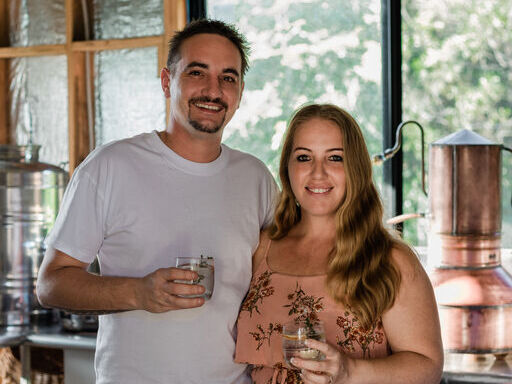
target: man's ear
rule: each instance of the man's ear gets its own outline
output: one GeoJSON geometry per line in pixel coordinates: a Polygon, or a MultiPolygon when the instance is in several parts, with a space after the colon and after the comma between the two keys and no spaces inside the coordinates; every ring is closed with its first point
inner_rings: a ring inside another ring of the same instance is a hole
{"type": "Polygon", "coordinates": [[[166,98],[170,98],[170,73],[169,69],[164,67],[161,71],[161,86],[163,91],[166,98]]]}
{"type": "Polygon", "coordinates": [[[237,109],[239,108],[241,101],[242,97],[245,84],[246,83],[242,82],[241,87],[240,96],[238,102],[237,109]]]}

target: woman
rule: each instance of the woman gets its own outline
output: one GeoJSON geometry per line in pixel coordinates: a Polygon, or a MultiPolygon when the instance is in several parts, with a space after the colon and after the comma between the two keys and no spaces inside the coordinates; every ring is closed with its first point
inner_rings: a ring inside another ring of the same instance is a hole
{"type": "Polygon", "coordinates": [[[412,250],[386,230],[382,222],[383,208],[373,182],[370,158],[359,126],[347,112],[333,105],[310,105],[300,109],[291,120],[285,139],[280,164],[280,177],[283,188],[272,227],[261,235],[260,244],[253,257],[253,279],[239,316],[236,361],[251,364],[251,376],[256,384],[279,383],[440,383],[443,356],[438,315],[432,288],[427,275],[412,250]],[[294,358],[291,366],[285,365],[281,345],[282,324],[305,319],[313,324],[323,321],[327,343],[308,339],[308,346],[323,353],[326,359],[319,361],[294,358]]]}

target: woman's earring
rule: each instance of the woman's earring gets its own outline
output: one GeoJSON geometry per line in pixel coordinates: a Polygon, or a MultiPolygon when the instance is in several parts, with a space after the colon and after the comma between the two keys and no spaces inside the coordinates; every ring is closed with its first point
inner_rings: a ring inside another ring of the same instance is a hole
{"type": "Polygon", "coordinates": [[[297,207],[300,207],[300,204],[297,199],[295,199],[295,203],[297,207]]]}

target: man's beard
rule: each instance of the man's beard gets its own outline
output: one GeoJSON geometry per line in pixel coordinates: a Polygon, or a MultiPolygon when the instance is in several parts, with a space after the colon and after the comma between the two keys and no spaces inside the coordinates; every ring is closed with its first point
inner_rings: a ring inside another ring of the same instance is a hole
{"type": "MultiPolygon", "coordinates": [[[[212,134],[217,132],[223,127],[226,115],[225,116],[225,112],[220,124],[213,127],[209,127],[197,121],[192,119],[190,115],[190,108],[189,110],[188,122],[191,126],[198,131],[212,134]]],[[[189,100],[189,106],[196,102],[215,103],[223,107],[226,112],[228,105],[222,100],[218,98],[213,100],[207,97],[200,97],[189,100]]]]}
{"type": "Polygon", "coordinates": [[[223,118],[220,124],[211,128],[208,127],[196,121],[189,118],[189,123],[192,127],[198,131],[212,134],[218,132],[222,127],[224,123],[225,118],[223,118]]]}

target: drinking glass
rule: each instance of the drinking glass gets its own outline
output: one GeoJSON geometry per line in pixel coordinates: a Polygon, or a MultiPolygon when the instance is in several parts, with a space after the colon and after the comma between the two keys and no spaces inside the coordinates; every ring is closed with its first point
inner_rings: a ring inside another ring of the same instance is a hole
{"type": "Polygon", "coordinates": [[[202,297],[206,300],[210,299],[213,293],[214,285],[214,261],[213,257],[207,257],[201,256],[200,258],[188,257],[176,257],[176,267],[182,269],[191,270],[198,273],[198,279],[194,280],[174,280],[177,282],[187,284],[199,284],[205,286],[205,291],[203,294],[193,295],[178,295],[181,297],[193,298],[202,297]]]}
{"type": "Polygon", "coordinates": [[[323,360],[326,355],[315,349],[307,347],[305,344],[306,339],[314,339],[320,341],[325,342],[325,333],[323,324],[320,320],[313,323],[300,321],[299,323],[294,321],[283,325],[282,338],[282,346],[284,359],[289,368],[294,368],[293,367],[290,361],[292,357],[298,357],[303,359],[316,360],[323,360]]]}

